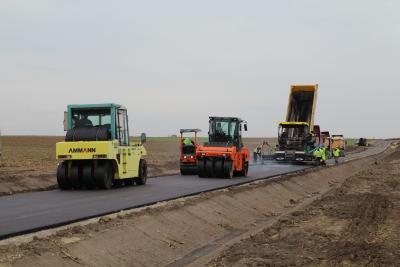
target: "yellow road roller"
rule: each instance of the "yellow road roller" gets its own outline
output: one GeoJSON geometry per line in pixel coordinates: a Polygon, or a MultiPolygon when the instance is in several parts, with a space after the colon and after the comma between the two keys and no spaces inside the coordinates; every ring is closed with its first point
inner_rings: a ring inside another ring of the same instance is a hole
{"type": "Polygon", "coordinates": [[[130,141],[127,110],[123,105],[113,104],[101,104],[69,105],[64,115],[64,129],[66,132],[65,141],[56,144],[56,158],[60,161],[57,171],[57,182],[61,190],[80,189],[108,189],[120,186],[142,185],[146,184],[147,176],[147,164],[143,156],[147,155],[146,149],[143,145],[146,140],[145,134],[142,134],[140,142],[134,143],[130,141]]]}

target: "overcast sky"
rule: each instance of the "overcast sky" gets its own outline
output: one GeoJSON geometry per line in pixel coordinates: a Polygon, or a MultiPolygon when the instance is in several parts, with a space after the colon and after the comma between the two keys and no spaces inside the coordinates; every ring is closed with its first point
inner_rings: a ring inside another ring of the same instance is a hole
{"type": "Polygon", "coordinates": [[[63,112],[68,104],[114,102],[128,106],[132,134],[147,133],[151,136],[162,136],[177,133],[179,128],[200,127],[207,133],[208,115],[240,116],[249,122],[248,136],[276,136],[278,122],[284,120],[290,84],[298,83],[318,83],[320,87],[317,107],[316,122],[324,129],[349,136],[385,137],[400,136],[400,0],[274,0],[162,0],[120,1],[86,0],[0,0],[0,128],[5,135],[63,135],[63,112]]]}

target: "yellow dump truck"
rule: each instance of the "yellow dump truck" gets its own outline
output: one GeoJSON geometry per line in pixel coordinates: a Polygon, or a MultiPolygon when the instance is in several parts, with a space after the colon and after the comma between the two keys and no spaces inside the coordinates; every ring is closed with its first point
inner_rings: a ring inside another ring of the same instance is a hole
{"type": "Polygon", "coordinates": [[[314,160],[313,151],[317,145],[317,137],[313,128],[318,128],[314,123],[314,118],[316,107],[318,88],[318,84],[312,85],[292,85],[290,91],[288,106],[287,110],[286,121],[279,124],[278,135],[278,141],[277,150],[274,156],[275,160],[280,161],[305,162],[314,160]]]}

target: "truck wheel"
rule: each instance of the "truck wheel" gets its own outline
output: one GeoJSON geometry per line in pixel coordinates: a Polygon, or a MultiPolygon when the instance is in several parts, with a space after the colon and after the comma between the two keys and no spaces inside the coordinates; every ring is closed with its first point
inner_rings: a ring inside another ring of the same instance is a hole
{"type": "Polygon", "coordinates": [[[147,181],[147,176],[148,172],[147,167],[147,162],[143,159],[141,159],[139,165],[139,176],[137,180],[136,179],[136,184],[139,185],[145,185],[147,181]]]}
{"type": "Polygon", "coordinates": [[[82,167],[82,175],[84,184],[87,190],[88,189],[92,189],[96,188],[96,183],[93,176],[92,167],[92,163],[90,162],[85,162],[82,167]]]}
{"type": "Polygon", "coordinates": [[[60,163],[57,169],[57,181],[58,185],[61,190],[70,190],[72,187],[68,179],[67,170],[67,161],[66,163],[65,161],[60,163]]]}
{"type": "Polygon", "coordinates": [[[112,172],[112,166],[107,162],[103,163],[99,163],[95,170],[94,174],[97,186],[101,189],[107,189],[105,190],[111,189],[112,185],[112,179],[113,181],[112,172]]]}
{"type": "Polygon", "coordinates": [[[234,170],[233,162],[230,160],[226,160],[224,164],[224,174],[225,178],[231,179],[233,178],[234,170]]]}
{"type": "Polygon", "coordinates": [[[69,175],[69,181],[70,181],[73,188],[75,189],[79,189],[82,187],[81,174],[80,163],[76,161],[73,161],[71,164],[69,175]]]}
{"type": "Polygon", "coordinates": [[[205,169],[205,160],[203,159],[199,159],[197,163],[197,168],[198,176],[200,177],[204,177],[206,176],[205,169]]]}

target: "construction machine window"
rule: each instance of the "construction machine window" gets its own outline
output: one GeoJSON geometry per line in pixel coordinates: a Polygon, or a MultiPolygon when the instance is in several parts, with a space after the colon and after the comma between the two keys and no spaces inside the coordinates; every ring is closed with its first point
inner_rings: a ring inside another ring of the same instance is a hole
{"type": "Polygon", "coordinates": [[[127,114],[126,110],[124,110],[120,109],[119,111],[118,109],[117,120],[117,135],[121,146],[125,146],[129,145],[129,138],[128,127],[127,114]]]}
{"type": "Polygon", "coordinates": [[[279,136],[280,138],[299,139],[304,139],[306,136],[307,138],[308,131],[308,127],[304,125],[295,126],[291,125],[292,126],[280,126],[279,129],[279,136]]]}
{"type": "Polygon", "coordinates": [[[111,116],[110,111],[109,109],[89,110],[81,109],[83,110],[73,110],[72,113],[72,128],[94,127],[101,126],[105,126],[109,128],[110,128],[111,122],[111,116]]]}
{"type": "Polygon", "coordinates": [[[221,120],[217,121],[211,121],[210,124],[210,142],[225,142],[232,141],[237,140],[240,134],[239,127],[239,122],[237,121],[232,121],[221,120]]]}

